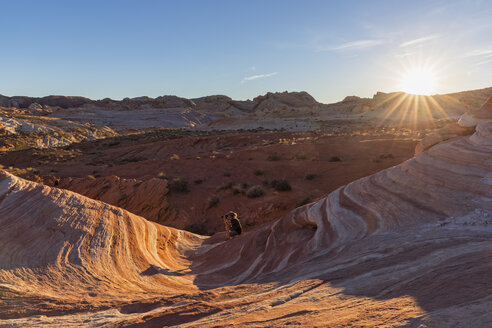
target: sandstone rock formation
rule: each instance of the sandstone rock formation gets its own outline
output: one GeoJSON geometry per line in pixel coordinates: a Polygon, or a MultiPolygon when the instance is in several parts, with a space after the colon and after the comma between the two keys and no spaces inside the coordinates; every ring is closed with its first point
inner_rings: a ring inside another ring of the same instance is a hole
{"type": "Polygon", "coordinates": [[[286,91],[281,93],[270,93],[270,92],[263,96],[259,96],[253,99],[253,102],[255,102],[254,109],[261,111],[268,109],[283,108],[281,109],[302,108],[319,109],[320,105],[313,97],[306,92],[288,92],[286,91]]]}
{"type": "Polygon", "coordinates": [[[480,108],[473,111],[474,112],[468,111],[463,114],[457,122],[451,123],[423,138],[416,147],[415,151],[415,155],[418,155],[427,149],[434,145],[457,136],[468,135],[473,132],[479,120],[492,119],[492,97],[491,95],[480,108]]]}
{"type": "MultiPolygon", "coordinates": [[[[44,186],[3,173],[0,179],[0,290],[0,324],[19,326],[49,324],[53,326],[95,326],[105,324],[112,326],[243,326],[265,327],[294,325],[299,326],[456,326],[487,326],[491,324],[492,286],[490,279],[492,256],[492,200],[491,185],[492,119],[481,119],[474,134],[448,140],[399,165],[341,187],[320,201],[299,208],[278,220],[256,228],[229,242],[220,234],[208,238],[154,224],[126,211],[70,192],[44,186]]],[[[486,105],[481,115],[489,117],[486,105]]]]}

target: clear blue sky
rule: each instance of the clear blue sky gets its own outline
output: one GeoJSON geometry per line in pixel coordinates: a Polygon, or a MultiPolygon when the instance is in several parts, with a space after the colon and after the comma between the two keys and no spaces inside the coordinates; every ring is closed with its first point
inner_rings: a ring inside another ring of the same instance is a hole
{"type": "Polygon", "coordinates": [[[370,96],[377,91],[397,91],[399,77],[404,71],[419,65],[431,66],[439,81],[436,91],[440,93],[473,89],[492,86],[492,0],[426,1],[354,1],[222,0],[128,1],[80,0],[48,1],[0,0],[0,94],[38,96],[54,94],[87,96],[96,99],[107,97],[118,99],[145,95],[153,97],[170,94],[189,98],[222,93],[236,99],[247,99],[271,91],[306,91],[322,102],[338,101],[349,95],[370,96]]]}

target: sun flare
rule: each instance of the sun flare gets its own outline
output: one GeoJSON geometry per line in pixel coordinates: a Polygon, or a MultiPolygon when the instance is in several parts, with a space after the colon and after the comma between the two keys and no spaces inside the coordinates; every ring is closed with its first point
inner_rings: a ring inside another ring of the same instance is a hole
{"type": "Polygon", "coordinates": [[[420,95],[430,95],[435,93],[436,85],[436,79],[435,75],[433,71],[429,69],[420,68],[416,68],[408,71],[401,77],[400,85],[401,91],[411,94],[420,95]]]}

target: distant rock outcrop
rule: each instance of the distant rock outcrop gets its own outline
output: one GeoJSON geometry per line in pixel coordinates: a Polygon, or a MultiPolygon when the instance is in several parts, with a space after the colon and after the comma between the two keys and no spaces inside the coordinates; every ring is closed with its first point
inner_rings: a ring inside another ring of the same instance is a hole
{"type": "Polygon", "coordinates": [[[306,92],[288,92],[287,91],[280,93],[281,92],[272,93],[270,92],[263,96],[259,96],[253,99],[254,104],[253,110],[263,111],[269,109],[284,109],[299,108],[320,109],[320,104],[313,97],[306,92]]]}

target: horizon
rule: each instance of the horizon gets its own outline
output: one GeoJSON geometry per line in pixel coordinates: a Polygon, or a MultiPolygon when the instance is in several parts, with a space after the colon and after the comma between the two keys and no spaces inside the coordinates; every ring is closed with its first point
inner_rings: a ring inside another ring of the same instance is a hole
{"type": "MultiPolygon", "coordinates": [[[[294,91],[286,91],[288,90],[274,92],[268,91],[264,94],[260,94],[254,97],[246,99],[236,99],[229,97],[233,101],[253,101],[254,98],[267,95],[269,93],[299,93],[306,92],[315,99],[318,103],[327,105],[342,102],[345,98],[350,97],[358,97],[361,99],[372,99],[379,93],[388,94],[386,95],[395,94],[406,94],[410,96],[425,97],[429,97],[455,94],[465,92],[470,92],[488,89],[492,87],[492,86],[476,89],[468,90],[454,91],[447,93],[439,93],[427,95],[416,95],[412,94],[402,91],[393,91],[389,92],[377,91],[371,96],[366,97],[362,97],[355,95],[346,95],[343,99],[333,102],[324,102],[320,101],[315,97],[308,92],[304,90],[294,91]]],[[[109,97],[99,98],[91,98],[83,96],[75,95],[58,95],[54,94],[41,96],[34,96],[16,95],[10,96],[0,93],[0,96],[11,98],[16,97],[41,98],[50,97],[79,97],[86,98],[92,101],[101,101],[108,98],[114,101],[121,101],[125,99],[130,99],[141,98],[146,97],[151,99],[155,99],[158,97],[168,96],[181,98],[185,99],[194,100],[207,97],[220,96],[224,96],[228,97],[228,95],[222,94],[215,94],[197,97],[190,98],[182,97],[178,95],[172,95],[168,94],[164,95],[159,95],[152,97],[144,95],[132,97],[117,98],[117,99],[109,97]]]]}
{"type": "Polygon", "coordinates": [[[251,99],[268,92],[305,91],[322,103],[338,102],[348,96],[371,97],[378,92],[408,92],[400,89],[414,90],[418,93],[444,94],[490,87],[490,71],[492,67],[492,45],[488,37],[492,32],[492,5],[489,1],[465,1],[420,1],[409,3],[401,1],[380,1],[368,3],[361,1],[339,3],[316,1],[301,4],[295,1],[239,2],[215,1],[204,3],[198,1],[174,2],[145,1],[137,4],[127,1],[87,2],[67,4],[59,1],[37,2],[32,1],[2,2],[5,12],[22,13],[23,20],[19,23],[16,15],[5,15],[0,23],[2,38],[9,50],[0,55],[4,77],[0,82],[0,95],[41,97],[49,95],[81,96],[93,99],[111,98],[117,100],[128,97],[174,95],[185,98],[198,98],[210,95],[225,95],[237,100],[251,99]],[[424,89],[417,89],[429,79],[436,80],[424,89]]]}

